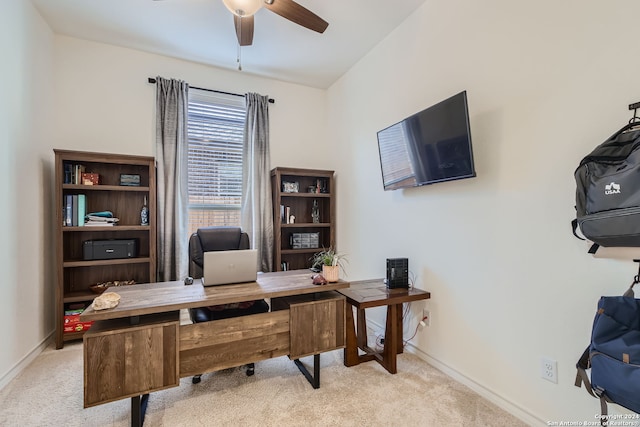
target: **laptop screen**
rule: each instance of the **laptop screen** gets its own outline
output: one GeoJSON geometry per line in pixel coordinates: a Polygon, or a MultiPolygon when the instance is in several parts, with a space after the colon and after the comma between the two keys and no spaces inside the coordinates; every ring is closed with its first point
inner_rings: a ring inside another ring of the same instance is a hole
{"type": "Polygon", "coordinates": [[[209,286],[257,281],[257,249],[247,250],[212,251],[204,253],[203,266],[203,286],[209,286]]]}

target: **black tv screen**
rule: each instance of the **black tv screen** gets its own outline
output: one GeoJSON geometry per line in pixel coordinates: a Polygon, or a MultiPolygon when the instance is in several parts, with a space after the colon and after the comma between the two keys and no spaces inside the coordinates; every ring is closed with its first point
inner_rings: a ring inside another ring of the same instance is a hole
{"type": "Polygon", "coordinates": [[[392,190],[472,177],[476,176],[473,158],[466,91],[463,91],[378,132],[377,135],[384,189],[392,190]]]}

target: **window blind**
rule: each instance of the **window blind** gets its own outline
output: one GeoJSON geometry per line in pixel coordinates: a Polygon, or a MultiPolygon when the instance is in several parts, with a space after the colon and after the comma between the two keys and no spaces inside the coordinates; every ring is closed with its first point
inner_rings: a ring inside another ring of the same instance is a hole
{"type": "Polygon", "coordinates": [[[188,188],[189,228],[191,233],[201,226],[240,225],[240,211],[242,192],[242,154],[244,126],[246,117],[245,98],[193,89],[189,90],[188,121],[188,188]]]}

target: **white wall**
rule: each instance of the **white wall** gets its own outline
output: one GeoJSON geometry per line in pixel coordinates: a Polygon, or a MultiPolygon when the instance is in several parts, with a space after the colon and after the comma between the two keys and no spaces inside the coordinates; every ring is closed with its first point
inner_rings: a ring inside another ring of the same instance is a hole
{"type": "MultiPolygon", "coordinates": [[[[582,157],[631,118],[627,105],[640,100],[636,77],[640,58],[631,52],[640,4],[630,0],[609,3],[596,1],[568,1],[514,2],[510,0],[429,0],[328,90],[329,140],[334,143],[338,184],[338,247],[350,255],[349,279],[383,277],[386,257],[408,257],[410,269],[417,277],[416,286],[432,292],[431,301],[415,304],[405,336],[410,337],[424,306],[432,312],[431,326],[418,334],[412,342],[425,358],[463,378],[529,422],[592,420],[599,409],[598,402],[574,386],[575,363],[587,344],[598,296],[623,293],[639,267],[631,261],[594,260],[586,254],[586,247],[571,235],[569,222],[574,216],[574,170],[582,157]],[[375,132],[462,90],[468,92],[477,178],[391,192],[383,192],[375,132]],[[540,378],[539,366],[542,355],[558,360],[559,381],[556,385],[540,378]]],[[[379,311],[373,315],[381,325],[384,315],[379,311]]]]}
{"type": "Polygon", "coordinates": [[[53,217],[58,204],[53,199],[53,148],[146,155],[155,155],[155,86],[146,82],[147,78],[158,76],[182,79],[194,86],[241,93],[254,91],[275,98],[275,104],[270,104],[271,156],[272,166],[327,167],[329,155],[315,149],[326,144],[326,91],[253,76],[247,72],[225,71],[203,65],[53,34],[29,2],[11,0],[3,3],[0,21],[3,61],[0,106],[1,167],[0,196],[5,208],[0,211],[0,233],[3,237],[0,247],[0,268],[2,272],[0,307],[0,339],[4,349],[0,354],[0,388],[24,367],[54,330],[55,279],[53,217]]]}
{"type": "Polygon", "coordinates": [[[148,77],[176,78],[188,82],[191,86],[221,90],[236,93],[257,92],[275,99],[275,103],[270,105],[270,134],[272,166],[288,166],[311,167],[318,161],[309,154],[313,148],[325,142],[325,91],[253,76],[247,72],[228,71],[168,57],[62,36],[55,36],[56,88],[56,121],[55,146],[61,148],[143,155],[155,155],[155,85],[147,83],[148,77]]]}
{"type": "Polygon", "coordinates": [[[6,0],[0,7],[0,52],[2,56],[0,87],[0,169],[2,176],[0,183],[0,198],[2,205],[0,212],[0,269],[2,276],[0,283],[0,341],[3,349],[0,353],[0,386],[23,366],[45,340],[53,327],[53,285],[54,269],[50,255],[53,221],[48,211],[52,189],[50,177],[53,165],[51,146],[52,123],[50,113],[53,103],[51,75],[53,62],[52,33],[29,2],[21,0],[6,0]]]}

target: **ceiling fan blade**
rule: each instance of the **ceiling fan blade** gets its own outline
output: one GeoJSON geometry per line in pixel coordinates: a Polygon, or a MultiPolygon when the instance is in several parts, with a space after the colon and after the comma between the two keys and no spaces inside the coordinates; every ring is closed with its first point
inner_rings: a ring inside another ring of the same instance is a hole
{"type": "Polygon", "coordinates": [[[322,34],[330,24],[309,10],[292,0],[272,0],[272,2],[265,1],[264,7],[277,14],[295,23],[322,34]]]}
{"type": "Polygon", "coordinates": [[[237,38],[240,46],[247,46],[252,45],[253,36],[254,32],[254,19],[253,15],[246,17],[240,17],[236,15],[233,15],[237,38]]]}

